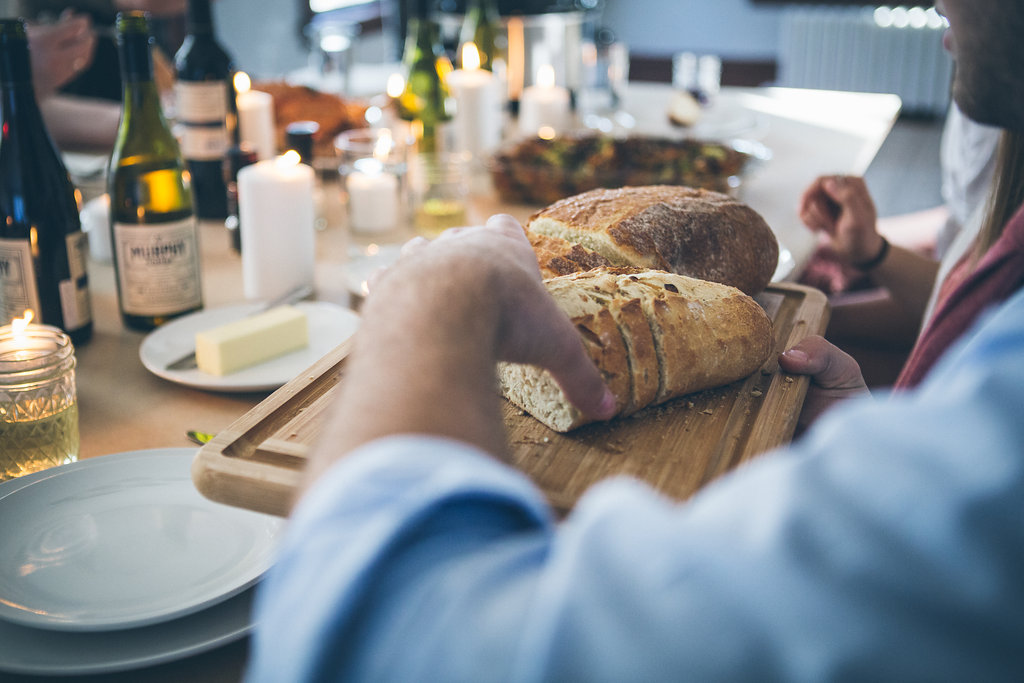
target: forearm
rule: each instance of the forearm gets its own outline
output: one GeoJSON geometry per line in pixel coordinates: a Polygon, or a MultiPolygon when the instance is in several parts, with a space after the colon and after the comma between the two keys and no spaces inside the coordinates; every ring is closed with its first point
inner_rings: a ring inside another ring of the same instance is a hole
{"type": "Polygon", "coordinates": [[[856,292],[834,296],[831,301],[831,313],[825,338],[847,351],[850,344],[867,344],[883,348],[909,349],[914,343],[919,333],[922,316],[909,315],[907,310],[887,292],[876,289],[869,292],[856,292]]]}
{"type": "Polygon", "coordinates": [[[113,146],[120,118],[120,105],[106,101],[60,95],[56,95],[41,100],[39,104],[49,132],[58,146],[63,149],[85,148],[90,149],[109,149],[113,146]]]}
{"type": "Polygon", "coordinates": [[[462,440],[498,456],[505,451],[504,430],[494,376],[497,315],[486,299],[489,287],[462,271],[449,271],[451,277],[437,278],[437,269],[427,264],[414,264],[403,271],[401,278],[386,278],[378,284],[363,309],[363,319],[352,354],[347,363],[338,402],[310,468],[310,481],[344,454],[362,444],[387,435],[405,433],[433,434],[462,440]]]}
{"type": "Polygon", "coordinates": [[[916,320],[921,321],[937,276],[939,263],[930,258],[896,245],[891,245],[887,256],[871,273],[874,280],[889,291],[894,301],[916,320]]]}

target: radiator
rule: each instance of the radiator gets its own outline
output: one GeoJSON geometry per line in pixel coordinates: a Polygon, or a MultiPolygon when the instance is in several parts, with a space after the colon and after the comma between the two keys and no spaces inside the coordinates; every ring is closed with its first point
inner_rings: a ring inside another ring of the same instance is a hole
{"type": "Polygon", "coordinates": [[[783,12],[780,45],[779,84],[784,86],[862,92],[894,93],[902,98],[904,112],[922,115],[943,115],[949,103],[953,61],[941,45],[946,22],[933,10],[880,7],[842,8],[822,6],[787,7],[783,12]]]}

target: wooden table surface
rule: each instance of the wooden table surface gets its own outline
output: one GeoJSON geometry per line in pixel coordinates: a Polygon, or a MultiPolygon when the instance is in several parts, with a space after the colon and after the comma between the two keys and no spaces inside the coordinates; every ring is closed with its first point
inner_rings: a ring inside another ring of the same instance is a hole
{"type": "MultiPolygon", "coordinates": [[[[269,392],[225,394],[184,387],[151,375],[141,364],[138,351],[145,334],[124,329],[118,315],[113,269],[109,264],[89,262],[95,329],[93,339],[76,350],[82,458],[143,449],[188,446],[185,430],[221,431],[267,397],[269,392]]],[[[799,266],[809,255],[813,238],[800,226],[795,214],[796,201],[805,185],[819,173],[863,173],[881,145],[898,113],[899,101],[894,96],[765,89],[726,89],[722,91],[738,105],[759,116],[758,139],[770,148],[774,158],[745,185],[741,198],[763,214],[799,266]]],[[[345,282],[349,247],[367,245],[368,240],[348,236],[338,188],[326,187],[328,227],[317,235],[316,298],[345,305],[351,302],[345,282]]],[[[245,641],[204,654],[143,671],[81,679],[111,681],[232,681],[240,679],[246,648],[245,641]]],[[[220,223],[204,223],[201,230],[205,306],[212,307],[242,302],[241,259],[230,250],[228,235],[220,223]]],[[[638,113],[638,132],[662,133],[670,90],[664,86],[640,84],[631,88],[626,107],[638,113]]],[[[536,207],[501,205],[494,196],[485,194],[473,200],[468,217],[473,223],[501,210],[524,221],[536,207]]],[[[399,243],[411,234],[404,231],[384,238],[399,243]]],[[[1,675],[4,680],[37,680],[41,679],[1,675]]]]}

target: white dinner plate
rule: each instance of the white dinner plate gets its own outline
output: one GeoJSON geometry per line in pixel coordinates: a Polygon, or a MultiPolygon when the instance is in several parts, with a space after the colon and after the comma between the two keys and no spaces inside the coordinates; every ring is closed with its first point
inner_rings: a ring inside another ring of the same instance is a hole
{"type": "Polygon", "coordinates": [[[197,369],[181,370],[168,370],[166,366],[193,350],[196,333],[242,318],[258,309],[261,304],[249,303],[204,310],[173,320],[147,335],[140,347],[140,358],[144,366],[155,375],[179,384],[219,392],[269,391],[278,388],[302,372],[353,334],[359,325],[359,316],[349,309],[328,302],[304,301],[294,305],[307,314],[309,326],[309,343],[307,347],[224,376],[208,374],[197,369]]]}
{"type": "Polygon", "coordinates": [[[51,676],[66,675],[106,674],[152,666],[199,654],[242,638],[252,629],[251,606],[255,588],[251,588],[231,598],[199,612],[166,622],[122,631],[67,632],[36,629],[0,620],[0,672],[51,676]]]}
{"type": "Polygon", "coordinates": [[[197,492],[189,474],[196,449],[177,449],[137,451],[88,459],[0,483],[0,619],[39,629],[84,631],[125,629],[165,621],[205,609],[250,587],[272,564],[283,519],[212,502],[197,492]]]}

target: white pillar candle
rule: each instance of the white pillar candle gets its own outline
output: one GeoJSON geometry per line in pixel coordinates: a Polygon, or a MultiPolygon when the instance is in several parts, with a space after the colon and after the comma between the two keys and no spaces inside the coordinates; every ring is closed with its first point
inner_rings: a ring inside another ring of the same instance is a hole
{"type": "Polygon", "coordinates": [[[250,78],[243,72],[238,72],[233,80],[237,94],[236,99],[240,141],[255,149],[260,160],[272,159],[276,153],[276,135],[272,96],[266,92],[251,90],[250,78]]]}
{"type": "Polygon", "coordinates": [[[538,71],[537,82],[523,90],[519,107],[519,128],[522,133],[535,136],[541,128],[550,128],[556,131],[564,130],[569,124],[570,102],[568,89],[555,85],[553,67],[544,64],[538,71]]]}
{"type": "Polygon", "coordinates": [[[314,284],[315,246],[314,172],[312,168],[299,162],[299,155],[292,150],[277,159],[261,161],[241,169],[238,174],[239,227],[241,238],[244,294],[247,298],[265,300],[279,296],[298,286],[314,284]]]}
{"type": "Polygon", "coordinates": [[[355,163],[355,169],[346,176],[346,186],[349,198],[349,214],[350,226],[353,231],[363,233],[377,233],[389,231],[397,227],[399,216],[400,199],[398,178],[392,173],[386,171],[381,163],[375,159],[362,159],[355,163]]]}
{"type": "Polygon", "coordinates": [[[498,79],[492,72],[481,69],[479,52],[472,42],[463,45],[462,56],[462,68],[454,71],[448,77],[448,83],[456,102],[456,111],[454,122],[456,150],[470,153],[478,158],[493,150],[500,144],[502,121],[501,87],[498,79]]]}

